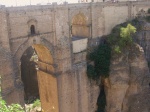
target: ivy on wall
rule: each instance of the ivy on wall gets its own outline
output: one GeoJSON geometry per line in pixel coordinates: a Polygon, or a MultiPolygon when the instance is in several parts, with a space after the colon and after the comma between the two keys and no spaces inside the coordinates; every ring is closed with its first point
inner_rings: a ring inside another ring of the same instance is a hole
{"type": "Polygon", "coordinates": [[[97,47],[99,48],[96,48],[93,52],[89,54],[88,59],[92,61],[94,61],[94,67],[92,64],[88,64],[87,69],[87,74],[89,78],[96,79],[100,77],[100,76],[104,77],[108,77],[109,75],[109,70],[111,55],[111,49],[109,45],[105,43],[106,44],[102,44],[97,47]]]}

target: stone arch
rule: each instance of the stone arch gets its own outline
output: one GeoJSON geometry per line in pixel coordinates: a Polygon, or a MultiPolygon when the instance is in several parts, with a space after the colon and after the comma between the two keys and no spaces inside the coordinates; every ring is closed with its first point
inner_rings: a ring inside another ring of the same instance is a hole
{"type": "Polygon", "coordinates": [[[72,20],[72,24],[77,25],[86,25],[87,24],[86,21],[87,21],[86,16],[82,13],[78,13],[78,14],[74,16],[72,20]]]}
{"type": "MultiPolygon", "coordinates": [[[[36,69],[37,71],[37,77],[40,97],[42,108],[45,111],[51,111],[58,112],[59,108],[58,104],[58,100],[57,83],[57,79],[55,75],[55,70],[53,65],[54,63],[52,55],[49,49],[45,46],[41,44],[33,44],[32,47],[34,50],[38,58],[36,69]]],[[[23,82],[27,81],[28,80],[24,80],[23,82]]],[[[29,76],[28,79],[30,79],[29,76]]]]}
{"type": "Polygon", "coordinates": [[[82,13],[80,11],[79,13],[75,15],[72,19],[71,24],[71,33],[72,37],[90,37],[90,28],[87,21],[87,17],[82,13]]]}
{"type": "Polygon", "coordinates": [[[19,66],[19,64],[21,57],[26,50],[28,48],[36,43],[36,44],[40,44],[48,48],[49,50],[49,52],[50,50],[52,55],[54,58],[54,49],[53,44],[49,42],[49,41],[44,38],[40,37],[35,37],[37,38],[29,38],[20,45],[19,48],[18,48],[13,56],[15,61],[18,66],[19,66]]]}

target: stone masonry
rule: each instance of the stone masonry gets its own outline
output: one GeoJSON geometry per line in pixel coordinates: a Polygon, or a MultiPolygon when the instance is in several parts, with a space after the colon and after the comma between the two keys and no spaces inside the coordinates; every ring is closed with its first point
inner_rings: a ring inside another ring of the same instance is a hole
{"type": "Polygon", "coordinates": [[[5,100],[9,103],[17,103],[24,104],[24,92],[23,85],[21,79],[20,68],[21,58],[26,49],[35,44],[40,44],[48,48],[52,55],[54,63],[58,67],[56,67],[54,72],[59,74],[56,76],[57,82],[58,98],[59,108],[59,112],[95,112],[96,108],[96,104],[99,93],[99,86],[95,82],[91,81],[87,78],[86,71],[86,48],[97,44],[97,41],[91,41],[97,38],[110,33],[112,28],[116,25],[124,22],[131,19],[135,18],[139,11],[142,9],[146,12],[150,6],[150,2],[138,2],[129,2],[107,3],[94,3],[70,4],[58,5],[54,4],[50,5],[28,6],[20,7],[10,7],[0,6],[0,74],[2,78],[2,95],[5,100]]]}

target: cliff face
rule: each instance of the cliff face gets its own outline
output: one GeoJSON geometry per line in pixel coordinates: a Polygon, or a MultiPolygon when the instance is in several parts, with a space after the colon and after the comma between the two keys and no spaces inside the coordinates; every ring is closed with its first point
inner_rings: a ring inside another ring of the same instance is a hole
{"type": "Polygon", "coordinates": [[[147,62],[145,58],[143,48],[136,44],[134,44],[132,48],[128,51],[123,51],[123,53],[119,55],[117,55],[113,54],[112,56],[110,70],[110,75],[108,79],[106,79],[105,84],[105,89],[107,102],[106,111],[109,112],[150,112],[149,105],[148,107],[149,103],[146,100],[150,99],[150,97],[149,92],[146,92],[150,89],[149,85],[150,81],[150,77],[149,70],[147,62]],[[135,110],[137,109],[136,107],[138,104],[138,108],[142,108],[141,109],[140,111],[135,110]],[[142,105],[139,105],[138,102],[142,103],[142,105]]]}
{"type": "Polygon", "coordinates": [[[143,23],[142,26],[141,31],[137,32],[137,34],[135,38],[137,43],[143,48],[145,56],[147,61],[150,62],[150,23],[143,23]]]}

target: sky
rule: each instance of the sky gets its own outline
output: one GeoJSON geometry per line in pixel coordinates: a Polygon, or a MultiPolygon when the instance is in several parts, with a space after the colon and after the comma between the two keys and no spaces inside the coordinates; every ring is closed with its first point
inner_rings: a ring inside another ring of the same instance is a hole
{"type": "Polygon", "coordinates": [[[59,3],[57,4],[64,3],[62,2],[67,1],[69,3],[75,3],[79,1],[77,0],[0,0],[0,5],[11,6],[21,6],[30,5],[31,2],[31,5],[42,4],[43,5],[48,3],[57,2],[59,3]]]}

